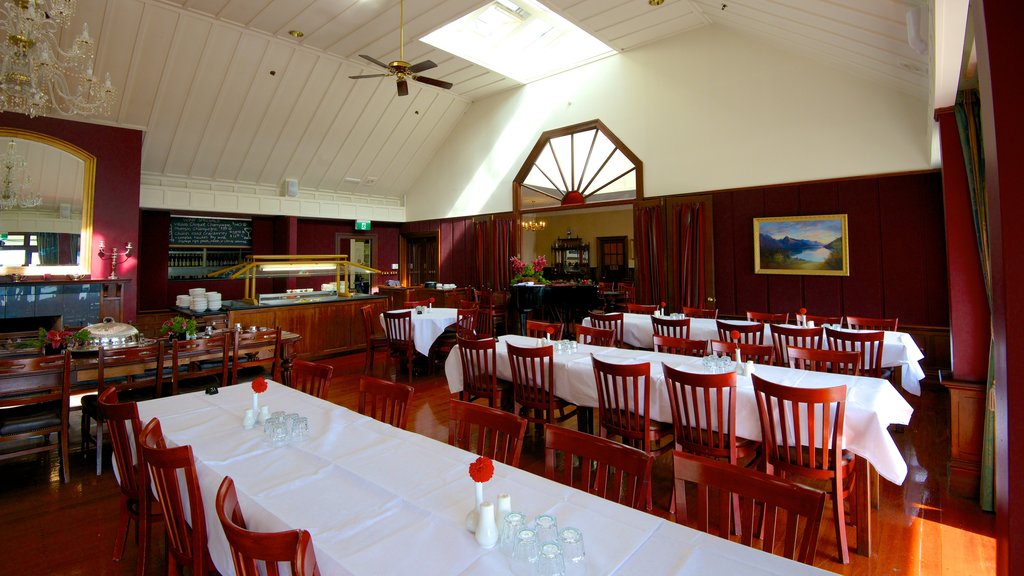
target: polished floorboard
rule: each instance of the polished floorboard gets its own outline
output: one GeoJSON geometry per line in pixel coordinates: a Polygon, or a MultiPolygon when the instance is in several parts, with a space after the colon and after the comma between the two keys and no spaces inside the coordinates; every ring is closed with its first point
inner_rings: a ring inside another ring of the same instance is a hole
{"type": "MultiPolygon", "coordinates": [[[[829,505],[823,520],[816,565],[827,570],[850,575],[991,574],[995,569],[994,516],[980,511],[976,501],[950,496],[945,489],[949,441],[948,396],[940,386],[926,386],[922,398],[908,397],[916,411],[909,426],[893,435],[909,465],[909,476],[902,487],[881,480],[880,505],[874,516],[872,557],[851,554],[851,564],[838,564],[829,505]]],[[[24,575],[45,574],[77,575],[134,574],[137,548],[130,537],[121,563],[111,559],[118,517],[118,494],[107,456],[103,476],[96,476],[94,455],[77,453],[77,412],[72,413],[71,483],[60,483],[56,455],[36,455],[0,462],[0,574],[24,575]]],[[[409,429],[442,441],[446,441],[449,392],[441,369],[433,375],[417,375],[413,384],[415,390],[409,429]]],[[[363,355],[356,354],[323,361],[336,366],[329,400],[352,409],[356,408],[358,379],[362,372],[363,355]]],[[[655,514],[671,519],[667,511],[671,490],[671,461],[667,455],[655,463],[655,514]]],[[[526,442],[520,467],[536,473],[543,471],[543,446],[536,436],[526,442]]],[[[147,574],[166,574],[162,533],[157,531],[150,549],[147,574]]],[[[380,357],[374,370],[377,376],[395,377],[384,373],[380,357]]],[[[595,568],[590,576],[602,574],[595,568]]]]}

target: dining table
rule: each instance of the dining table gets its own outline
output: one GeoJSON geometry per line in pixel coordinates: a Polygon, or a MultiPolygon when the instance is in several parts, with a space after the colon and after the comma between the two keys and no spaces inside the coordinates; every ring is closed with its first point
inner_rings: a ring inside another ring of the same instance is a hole
{"type": "MultiPolygon", "coordinates": [[[[499,547],[484,550],[466,528],[465,517],[475,506],[475,485],[467,470],[477,456],[434,439],[394,427],[270,381],[260,400],[272,409],[308,417],[309,437],[276,447],[266,441],[262,429],[244,430],[241,416],[251,404],[251,390],[246,386],[227,387],[215,395],[193,393],[141,402],[138,406],[143,423],[158,417],[168,446],[191,445],[203,501],[210,555],[220,574],[235,574],[228,545],[215,510],[216,491],[224,477],[232,477],[249,530],[266,532],[300,528],[309,530],[320,572],[325,575],[511,575],[508,559],[499,547]]],[[[532,518],[541,514],[554,514],[560,527],[572,526],[582,531],[589,575],[668,575],[672,574],[815,575],[827,572],[677,524],[495,461],[495,474],[484,486],[485,500],[494,501],[500,493],[510,495],[513,510],[532,518]]]]}
{"type": "MultiPolygon", "coordinates": [[[[772,382],[800,388],[816,388],[845,385],[847,392],[843,449],[857,456],[856,466],[859,516],[869,520],[858,525],[858,553],[870,555],[870,513],[872,468],[882,477],[898,485],[903,484],[909,467],[888,430],[890,424],[907,425],[913,413],[913,408],[888,381],[879,378],[815,372],[784,367],[754,364],[755,373],[772,382]]],[[[576,343],[575,350],[559,352],[554,355],[553,372],[555,395],[582,408],[592,410],[598,407],[597,389],[590,355],[605,361],[623,364],[649,362],[651,373],[650,419],[666,423],[672,423],[671,406],[662,368],[662,364],[690,372],[706,374],[709,370],[701,358],[635,349],[622,349],[576,343]]],[[[735,435],[760,442],[761,430],[751,376],[737,373],[736,416],[735,435]]],[[[496,377],[511,382],[511,369],[506,344],[530,347],[547,345],[547,340],[511,335],[500,336],[496,344],[496,377]]],[[[462,363],[457,349],[453,349],[444,366],[450,392],[459,394],[463,387],[462,363]]]]}
{"type": "MultiPolygon", "coordinates": [[[[403,309],[393,310],[393,312],[411,311],[412,333],[415,350],[425,356],[429,356],[431,347],[437,338],[450,326],[458,322],[458,309],[454,308],[427,307],[419,311],[412,309],[403,309]]],[[[379,320],[384,326],[384,317],[382,313],[379,320]]]]}
{"type": "MultiPolygon", "coordinates": [[[[925,355],[909,333],[895,331],[885,331],[882,348],[882,367],[898,370],[897,382],[907,391],[917,396],[921,394],[920,381],[926,376],[919,362],[925,355]]],[[[653,326],[650,315],[643,314],[623,313],[623,342],[636,348],[649,350],[653,349],[653,326]]],[[[719,340],[719,333],[716,319],[700,318],[690,318],[690,340],[719,340]]],[[[763,344],[772,344],[771,325],[764,323],[763,344]]],[[[757,323],[745,320],[722,320],[723,323],[741,326],[748,326],[757,323]]],[[[582,323],[587,326],[591,325],[590,317],[583,319],[582,323]]],[[[828,343],[822,334],[822,346],[827,349],[828,343]]],[[[841,330],[851,332],[863,332],[859,330],[839,328],[841,330]]],[[[797,327],[789,323],[782,326],[797,327]]]]}

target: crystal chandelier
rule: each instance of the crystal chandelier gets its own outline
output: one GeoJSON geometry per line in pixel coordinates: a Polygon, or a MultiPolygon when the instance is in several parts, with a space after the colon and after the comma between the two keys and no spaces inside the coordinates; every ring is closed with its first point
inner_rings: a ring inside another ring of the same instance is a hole
{"type": "Polygon", "coordinates": [[[31,183],[30,177],[25,174],[26,162],[24,158],[17,154],[16,142],[12,139],[8,145],[6,154],[2,158],[0,165],[0,209],[23,208],[31,208],[41,204],[42,199],[38,192],[30,192],[26,190],[31,183]]]}
{"type": "Polygon", "coordinates": [[[542,220],[535,220],[523,220],[521,223],[523,229],[527,231],[536,232],[545,229],[546,225],[546,222],[542,220]]]}
{"type": "Polygon", "coordinates": [[[0,24],[7,42],[0,41],[0,110],[21,113],[29,116],[46,115],[54,110],[63,115],[108,115],[116,95],[108,73],[103,84],[93,75],[93,62],[95,54],[95,41],[89,36],[87,23],[68,51],[62,50],[58,42],[61,31],[70,21],[75,9],[77,0],[0,0],[0,24]]]}

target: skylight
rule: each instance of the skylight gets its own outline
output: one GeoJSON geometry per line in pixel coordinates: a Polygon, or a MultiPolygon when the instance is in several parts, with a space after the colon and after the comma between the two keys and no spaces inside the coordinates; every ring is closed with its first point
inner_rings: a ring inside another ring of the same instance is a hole
{"type": "Polygon", "coordinates": [[[610,47],[534,0],[496,0],[491,3],[427,35],[422,41],[520,82],[526,83],[580,66],[615,53],[610,47]]]}

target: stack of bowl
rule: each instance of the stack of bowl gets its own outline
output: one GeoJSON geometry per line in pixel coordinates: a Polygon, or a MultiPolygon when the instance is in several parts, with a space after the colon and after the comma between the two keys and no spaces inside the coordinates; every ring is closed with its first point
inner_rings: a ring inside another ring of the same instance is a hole
{"type": "Polygon", "coordinates": [[[190,308],[191,304],[191,296],[186,294],[182,295],[176,295],[176,306],[180,308],[190,308]]]}
{"type": "Polygon", "coordinates": [[[191,301],[190,307],[193,312],[204,312],[208,307],[208,302],[205,288],[194,288],[189,290],[191,301]]]}
{"type": "Polygon", "coordinates": [[[221,308],[222,300],[221,294],[218,292],[208,292],[206,293],[208,309],[212,311],[218,310],[221,308]]]}

